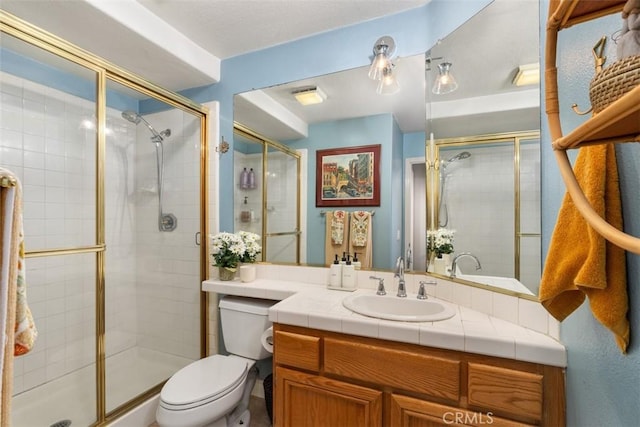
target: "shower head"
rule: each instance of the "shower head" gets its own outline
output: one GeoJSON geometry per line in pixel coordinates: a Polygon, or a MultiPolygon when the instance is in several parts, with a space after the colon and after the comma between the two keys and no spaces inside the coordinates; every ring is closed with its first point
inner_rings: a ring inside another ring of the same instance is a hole
{"type": "Polygon", "coordinates": [[[127,110],[128,111],[124,111],[121,113],[122,117],[130,122],[135,124],[139,124],[141,120],[141,116],[137,113],[133,111],[127,110]]]}
{"type": "Polygon", "coordinates": [[[456,161],[466,159],[470,157],[471,155],[471,153],[467,151],[464,151],[450,158],[446,161],[446,163],[450,163],[456,161]]]}
{"type": "Polygon", "coordinates": [[[169,137],[171,134],[171,130],[167,129],[160,132],[158,132],[139,114],[135,112],[130,110],[126,110],[121,113],[122,117],[126,120],[137,125],[141,122],[149,129],[153,136],[151,139],[153,143],[160,143],[164,141],[164,137],[169,137]]]}
{"type": "Polygon", "coordinates": [[[471,153],[467,151],[463,151],[456,155],[449,158],[449,159],[441,161],[442,168],[443,172],[447,167],[450,164],[457,161],[469,158],[471,155],[471,153]]]}

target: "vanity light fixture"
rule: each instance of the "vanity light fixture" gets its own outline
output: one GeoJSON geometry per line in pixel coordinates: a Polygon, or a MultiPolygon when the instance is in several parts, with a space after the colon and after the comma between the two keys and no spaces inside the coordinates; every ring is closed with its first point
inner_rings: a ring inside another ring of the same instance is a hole
{"type": "Polygon", "coordinates": [[[304,106],[318,104],[324,102],[327,98],[326,94],[322,91],[319,87],[315,86],[294,91],[293,94],[296,99],[300,104],[304,106]]]}
{"type": "Polygon", "coordinates": [[[377,94],[386,95],[393,94],[399,92],[400,86],[393,72],[393,66],[391,65],[384,68],[382,74],[382,78],[380,79],[376,90],[377,94]]]}
{"type": "Polygon", "coordinates": [[[374,56],[368,73],[370,79],[378,81],[384,77],[384,70],[392,66],[392,57],[396,50],[395,42],[391,36],[383,36],[376,41],[373,47],[373,52],[374,56]]]}
{"type": "Polygon", "coordinates": [[[519,86],[534,85],[539,83],[540,79],[540,70],[539,63],[534,63],[530,64],[520,65],[512,82],[515,86],[519,86]]]}
{"type": "Polygon", "coordinates": [[[431,91],[435,94],[445,94],[450,93],[454,91],[458,88],[458,85],[450,70],[453,64],[449,62],[443,62],[438,64],[438,76],[435,81],[431,91]]]}

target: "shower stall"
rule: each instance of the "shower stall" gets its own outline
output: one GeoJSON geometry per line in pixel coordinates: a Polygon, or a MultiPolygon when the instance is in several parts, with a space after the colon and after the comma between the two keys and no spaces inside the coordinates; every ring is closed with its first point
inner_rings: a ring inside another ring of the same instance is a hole
{"type": "Polygon", "coordinates": [[[54,49],[39,32],[12,17],[3,15],[0,51],[0,164],[18,175],[23,185],[27,296],[39,333],[34,349],[13,363],[12,426],[101,426],[159,391],[164,381],[182,367],[206,354],[207,301],[199,286],[207,276],[207,239],[199,238],[207,234],[207,109],[162,89],[57,40],[54,49]]]}
{"type": "Polygon", "coordinates": [[[458,138],[442,139],[435,142],[438,164],[438,194],[434,198],[437,226],[455,230],[454,246],[456,253],[470,252],[479,258],[482,264],[482,275],[516,278],[530,289],[535,288],[539,282],[541,273],[540,247],[540,139],[538,130],[458,138]]]}

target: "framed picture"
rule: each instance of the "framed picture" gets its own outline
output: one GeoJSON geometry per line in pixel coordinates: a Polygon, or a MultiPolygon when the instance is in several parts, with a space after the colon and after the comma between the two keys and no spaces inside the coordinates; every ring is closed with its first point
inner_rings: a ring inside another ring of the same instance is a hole
{"type": "Polygon", "coordinates": [[[316,154],[316,207],[341,207],[380,206],[380,159],[381,145],[363,146],[333,149],[318,150],[316,154]]]}

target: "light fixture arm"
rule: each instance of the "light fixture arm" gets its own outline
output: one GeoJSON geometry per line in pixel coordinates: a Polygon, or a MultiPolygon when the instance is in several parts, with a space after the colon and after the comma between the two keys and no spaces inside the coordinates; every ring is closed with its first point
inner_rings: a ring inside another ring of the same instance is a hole
{"type": "Polygon", "coordinates": [[[375,41],[373,48],[373,59],[368,74],[369,78],[373,80],[380,81],[384,76],[384,70],[392,66],[392,58],[395,52],[396,48],[395,42],[391,36],[384,36],[375,41]]]}

